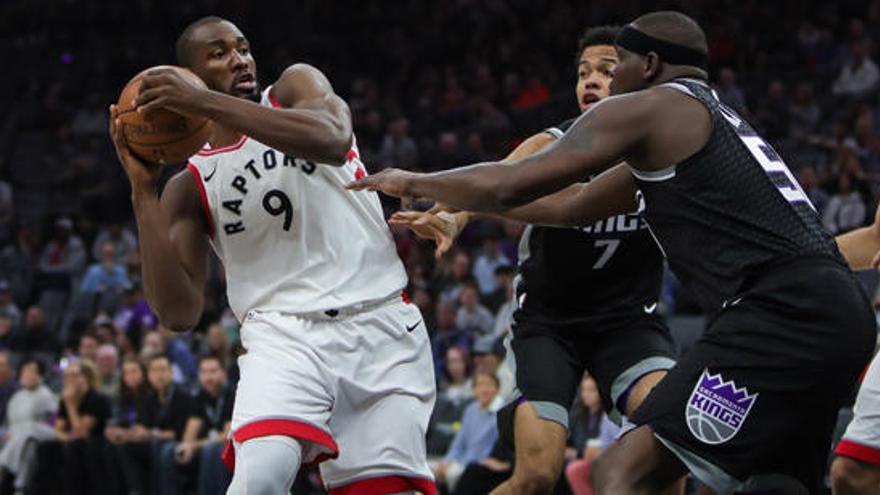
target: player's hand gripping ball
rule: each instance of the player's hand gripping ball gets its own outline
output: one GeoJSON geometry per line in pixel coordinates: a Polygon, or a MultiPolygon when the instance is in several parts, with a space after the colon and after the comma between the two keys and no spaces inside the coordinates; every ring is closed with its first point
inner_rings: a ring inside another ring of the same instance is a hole
{"type": "Polygon", "coordinates": [[[192,72],[184,68],[172,66],[159,66],[144,70],[132,78],[124,88],[119,98],[117,108],[122,127],[122,132],[128,147],[138,158],[151,163],[163,165],[186,162],[188,158],[197,153],[208,140],[211,132],[211,120],[201,116],[188,116],[163,108],[143,113],[137,111],[135,100],[140,92],[142,79],[147,72],[156,69],[173,69],[196,85],[205,88],[204,82],[192,72]]]}

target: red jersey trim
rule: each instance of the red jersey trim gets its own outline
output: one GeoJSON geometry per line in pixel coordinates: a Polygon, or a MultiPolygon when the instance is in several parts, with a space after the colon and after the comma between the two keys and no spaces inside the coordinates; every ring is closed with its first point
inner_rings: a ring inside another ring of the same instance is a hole
{"type": "Polygon", "coordinates": [[[835,450],[835,454],[842,456],[851,458],[875,465],[880,467],[880,449],[878,449],[860,444],[844,439],[842,439],[835,450]]]}
{"type": "Polygon", "coordinates": [[[273,107],[278,108],[282,108],[282,107],[272,94],[273,86],[270,86],[267,90],[267,96],[269,101],[273,107]]]}
{"type": "Polygon", "coordinates": [[[199,189],[202,207],[208,229],[208,233],[210,237],[214,238],[214,227],[208,200],[206,190],[200,173],[197,167],[193,163],[188,163],[187,168],[194,177],[199,189]]]}
{"type": "Polygon", "coordinates": [[[389,475],[364,479],[348,484],[328,489],[329,495],[382,495],[413,491],[413,490],[425,495],[436,495],[437,492],[435,484],[432,480],[425,478],[395,475],[389,475]]]}
{"type": "MultiPolygon", "coordinates": [[[[307,423],[286,419],[269,419],[260,420],[244,425],[233,433],[233,438],[236,442],[241,443],[249,439],[274,435],[283,435],[311,442],[327,448],[331,452],[321,452],[312,461],[302,464],[307,467],[316,465],[326,460],[338,457],[338,447],[332,436],[320,429],[307,423]]],[[[234,449],[231,441],[227,441],[221,456],[224,463],[230,471],[234,470],[234,449]]]]}
{"type": "Polygon", "coordinates": [[[223,153],[234,151],[240,149],[244,145],[248,138],[246,135],[242,135],[238,142],[234,144],[222,147],[216,148],[204,148],[198,152],[198,156],[211,156],[223,153]]]}

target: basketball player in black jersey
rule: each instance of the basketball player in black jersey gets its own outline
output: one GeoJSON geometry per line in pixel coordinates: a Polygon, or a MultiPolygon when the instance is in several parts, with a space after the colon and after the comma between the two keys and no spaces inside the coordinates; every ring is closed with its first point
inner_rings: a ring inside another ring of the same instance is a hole
{"type": "Polygon", "coordinates": [[[400,197],[427,197],[467,210],[497,212],[525,204],[581,180],[585,175],[613,166],[580,188],[568,204],[581,215],[580,225],[630,210],[637,203],[674,271],[710,316],[705,334],[652,391],[632,417],[639,426],[625,435],[596,462],[594,480],[598,493],[655,493],[688,470],[719,493],[767,489],[774,493],[816,493],[821,490],[830,437],[839,410],[871,355],[876,337],[876,325],[869,301],[840,254],[833,239],[822,227],[813,207],[777,153],[734,112],[720,103],[706,83],[707,46],[703,30],[691,19],[675,11],[646,14],[624,28],[617,40],[620,62],[615,70],[611,96],[581,117],[557,144],[538,154],[509,165],[483,164],[426,175],[391,169],[349,187],[375,189],[400,197]]]}
{"type": "MultiPolygon", "coordinates": [[[[494,491],[494,495],[546,493],[554,487],[563,463],[570,405],[585,369],[596,379],[606,409],[629,416],[673,363],[674,349],[669,333],[656,311],[662,275],[662,257],[643,221],[634,210],[631,214],[613,216],[582,228],[528,225],[520,242],[520,263],[516,283],[517,299],[521,304],[514,316],[511,345],[516,376],[516,396],[499,414],[499,427],[507,442],[515,445],[516,461],[513,476],[494,491]]],[[[582,113],[609,94],[612,71],[618,60],[614,42],[620,27],[605,26],[588,29],[579,43],[577,64],[578,78],[575,92],[582,113]]],[[[436,239],[439,253],[445,251],[472,216],[466,211],[447,216],[429,212],[408,211],[395,213],[390,222],[407,224],[424,236],[436,239]]],[[[524,140],[504,161],[508,162],[534,154],[558,140],[573,122],[573,118],[524,140]]],[[[506,212],[505,217],[527,222],[545,218],[539,205],[529,205],[506,212]]]]}

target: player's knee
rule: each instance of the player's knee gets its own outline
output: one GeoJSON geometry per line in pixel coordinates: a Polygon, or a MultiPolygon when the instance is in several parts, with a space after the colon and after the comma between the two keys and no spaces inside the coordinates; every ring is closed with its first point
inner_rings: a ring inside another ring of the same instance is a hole
{"type": "Polygon", "coordinates": [[[292,438],[284,436],[269,436],[248,440],[239,445],[236,450],[236,462],[233,477],[228,493],[232,495],[244,494],[251,495],[271,495],[289,492],[301,462],[302,449],[298,441],[292,438]]]}
{"type": "Polygon", "coordinates": [[[626,471],[622,463],[615,463],[609,456],[603,455],[593,460],[592,468],[590,474],[590,480],[596,493],[627,493],[634,487],[629,481],[630,477],[626,471]]]}
{"type": "Polygon", "coordinates": [[[871,466],[846,457],[838,457],[832,462],[831,471],[832,486],[835,494],[845,495],[850,494],[863,494],[874,493],[880,485],[880,467],[871,466]]]}
{"type": "Polygon", "coordinates": [[[517,493],[529,494],[534,495],[552,493],[554,487],[559,476],[559,472],[555,471],[544,465],[534,465],[524,467],[521,469],[517,485],[517,493]]]}

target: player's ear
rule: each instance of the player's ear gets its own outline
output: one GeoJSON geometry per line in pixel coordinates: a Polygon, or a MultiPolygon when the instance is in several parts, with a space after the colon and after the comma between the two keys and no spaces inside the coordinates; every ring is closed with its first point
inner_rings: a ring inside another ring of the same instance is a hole
{"type": "Polygon", "coordinates": [[[643,76],[646,81],[653,81],[659,74],[661,70],[661,62],[657,53],[650,50],[643,58],[643,76]]]}

